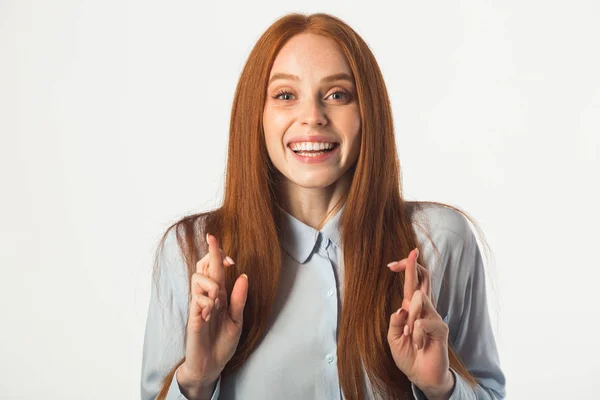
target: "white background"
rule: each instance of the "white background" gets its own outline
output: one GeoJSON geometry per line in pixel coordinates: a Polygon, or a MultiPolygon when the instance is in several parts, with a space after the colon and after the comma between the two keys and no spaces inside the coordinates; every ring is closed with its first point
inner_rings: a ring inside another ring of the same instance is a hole
{"type": "Polygon", "coordinates": [[[595,1],[512,1],[366,2],[362,3],[301,1],[295,9],[285,2],[269,1],[209,4],[199,1],[13,1],[0,1],[0,310],[2,323],[0,345],[0,397],[8,399],[138,399],[143,333],[149,296],[153,252],[161,234],[178,217],[217,206],[222,197],[229,118],[235,85],[246,57],[261,33],[280,16],[291,11],[332,13],[349,23],[369,44],[378,60],[391,96],[406,199],[443,201],[463,208],[479,221],[493,250],[495,263],[489,263],[490,304],[509,399],[598,399],[600,369],[597,312],[598,261],[600,109],[600,4],[595,1]]]}

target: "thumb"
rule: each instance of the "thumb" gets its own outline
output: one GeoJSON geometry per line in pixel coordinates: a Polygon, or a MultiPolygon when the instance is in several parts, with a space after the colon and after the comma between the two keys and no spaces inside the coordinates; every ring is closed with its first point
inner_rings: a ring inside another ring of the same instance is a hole
{"type": "Polygon", "coordinates": [[[408,314],[406,310],[401,307],[397,312],[393,313],[390,318],[390,324],[388,332],[388,339],[389,341],[393,340],[397,340],[401,338],[403,334],[405,325],[407,320],[408,314]]]}
{"type": "Polygon", "coordinates": [[[243,320],[243,313],[247,298],[248,290],[248,278],[246,274],[242,274],[236,281],[232,290],[231,295],[229,309],[229,314],[232,321],[237,325],[241,327],[243,320]]]}

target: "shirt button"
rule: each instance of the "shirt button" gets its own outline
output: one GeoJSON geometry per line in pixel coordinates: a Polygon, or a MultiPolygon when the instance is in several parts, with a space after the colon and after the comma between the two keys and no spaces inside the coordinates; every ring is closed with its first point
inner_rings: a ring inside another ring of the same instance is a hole
{"type": "Polygon", "coordinates": [[[334,358],[332,355],[328,354],[326,357],[326,359],[328,363],[332,363],[334,358]]]}
{"type": "Polygon", "coordinates": [[[329,289],[327,293],[327,294],[329,297],[333,296],[333,289],[329,289]]]}

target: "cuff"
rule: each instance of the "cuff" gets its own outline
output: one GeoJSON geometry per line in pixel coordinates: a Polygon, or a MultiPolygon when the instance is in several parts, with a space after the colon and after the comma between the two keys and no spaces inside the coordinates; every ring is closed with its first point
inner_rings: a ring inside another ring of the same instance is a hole
{"type": "MultiPolygon", "coordinates": [[[[181,393],[181,389],[176,379],[178,370],[181,366],[176,370],[176,371],[171,382],[166,398],[166,400],[189,400],[181,393]]],[[[211,400],[217,400],[219,396],[220,390],[220,385],[221,375],[219,377],[216,384],[215,389],[212,395],[211,400]]]]}
{"type": "MultiPolygon", "coordinates": [[[[460,375],[451,368],[449,368],[454,377],[455,384],[451,392],[449,400],[463,400],[469,397],[465,397],[467,393],[464,386],[466,384],[460,375]]],[[[413,383],[411,383],[412,391],[414,396],[416,400],[428,400],[424,393],[413,383]]]]}

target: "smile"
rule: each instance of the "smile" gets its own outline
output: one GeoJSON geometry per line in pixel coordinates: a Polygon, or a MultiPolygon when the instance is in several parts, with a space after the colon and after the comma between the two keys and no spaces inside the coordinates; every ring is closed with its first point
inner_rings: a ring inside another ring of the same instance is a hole
{"type": "Polygon", "coordinates": [[[337,153],[340,146],[339,143],[326,143],[318,144],[314,150],[307,146],[302,146],[304,143],[294,143],[295,150],[292,145],[288,146],[295,159],[301,162],[310,164],[323,162],[332,158],[337,153]]]}

